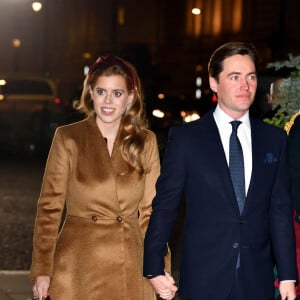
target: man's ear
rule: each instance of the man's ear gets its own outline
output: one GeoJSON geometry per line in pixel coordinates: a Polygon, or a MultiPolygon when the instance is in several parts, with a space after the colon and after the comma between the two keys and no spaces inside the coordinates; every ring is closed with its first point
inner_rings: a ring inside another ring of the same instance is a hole
{"type": "Polygon", "coordinates": [[[217,93],[218,91],[217,86],[218,88],[218,83],[216,79],[210,76],[209,79],[209,83],[210,87],[213,92],[217,93]]]}

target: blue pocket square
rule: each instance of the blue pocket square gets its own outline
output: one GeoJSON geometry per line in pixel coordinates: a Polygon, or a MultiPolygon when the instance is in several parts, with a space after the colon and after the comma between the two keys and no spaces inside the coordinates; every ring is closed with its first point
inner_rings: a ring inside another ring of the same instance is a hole
{"type": "Polygon", "coordinates": [[[269,164],[276,163],[278,162],[278,160],[274,155],[273,153],[269,152],[265,155],[264,162],[265,163],[269,164]]]}

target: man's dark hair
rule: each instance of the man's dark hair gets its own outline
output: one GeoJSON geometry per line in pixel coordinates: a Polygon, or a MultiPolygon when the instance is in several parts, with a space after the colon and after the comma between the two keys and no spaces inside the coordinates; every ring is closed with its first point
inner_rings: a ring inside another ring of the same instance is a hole
{"type": "Polygon", "coordinates": [[[249,42],[229,42],[224,44],[215,50],[211,56],[211,57],[208,64],[208,71],[209,75],[217,80],[219,79],[219,75],[223,70],[223,63],[225,59],[234,55],[249,55],[251,58],[256,67],[258,62],[258,58],[256,50],[253,44],[249,42]]]}

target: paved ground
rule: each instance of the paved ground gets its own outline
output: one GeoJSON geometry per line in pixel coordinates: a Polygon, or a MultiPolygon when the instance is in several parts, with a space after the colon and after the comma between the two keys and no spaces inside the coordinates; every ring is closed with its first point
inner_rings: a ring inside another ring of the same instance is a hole
{"type": "Polygon", "coordinates": [[[28,270],[30,265],[32,246],[32,238],[37,199],[40,187],[42,175],[43,161],[39,159],[14,157],[5,157],[1,156],[0,161],[0,300],[26,300],[32,295],[31,290],[31,283],[28,276],[28,270]]]}
{"type": "Polygon", "coordinates": [[[28,278],[28,271],[0,271],[0,300],[25,300],[29,299],[32,295],[31,288],[31,284],[28,278]]]}
{"type": "Polygon", "coordinates": [[[0,233],[1,237],[0,250],[0,270],[29,270],[32,247],[32,239],[33,227],[36,209],[36,203],[40,187],[42,175],[43,162],[37,159],[1,158],[0,163],[0,233]]]}

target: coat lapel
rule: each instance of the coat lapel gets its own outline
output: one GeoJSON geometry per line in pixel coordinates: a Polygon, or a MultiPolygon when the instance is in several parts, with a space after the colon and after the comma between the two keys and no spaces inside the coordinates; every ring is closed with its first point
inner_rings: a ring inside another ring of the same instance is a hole
{"type": "Polygon", "coordinates": [[[114,174],[119,176],[123,176],[127,174],[131,171],[131,169],[129,165],[123,158],[120,150],[121,144],[121,142],[123,138],[120,131],[119,131],[116,138],[114,145],[113,150],[111,157],[111,161],[114,172],[114,174]]]}
{"type": "Polygon", "coordinates": [[[101,165],[101,169],[107,171],[114,176],[122,174],[128,173],[129,169],[129,165],[125,162],[120,152],[121,141],[122,137],[120,135],[120,130],[118,133],[116,138],[111,156],[109,154],[105,140],[95,121],[95,117],[92,116],[87,119],[87,124],[88,128],[87,132],[89,132],[86,143],[90,144],[89,145],[89,150],[91,155],[88,155],[89,158],[92,155],[96,157],[96,161],[101,165]]]}
{"type": "Polygon", "coordinates": [[[255,198],[258,188],[259,184],[264,184],[266,177],[265,179],[266,174],[262,168],[264,158],[266,154],[266,147],[265,149],[266,142],[261,133],[262,127],[261,129],[260,122],[262,121],[250,117],[251,131],[252,156],[252,169],[250,181],[247,195],[244,210],[246,213],[251,203],[251,199],[255,198]]]}

